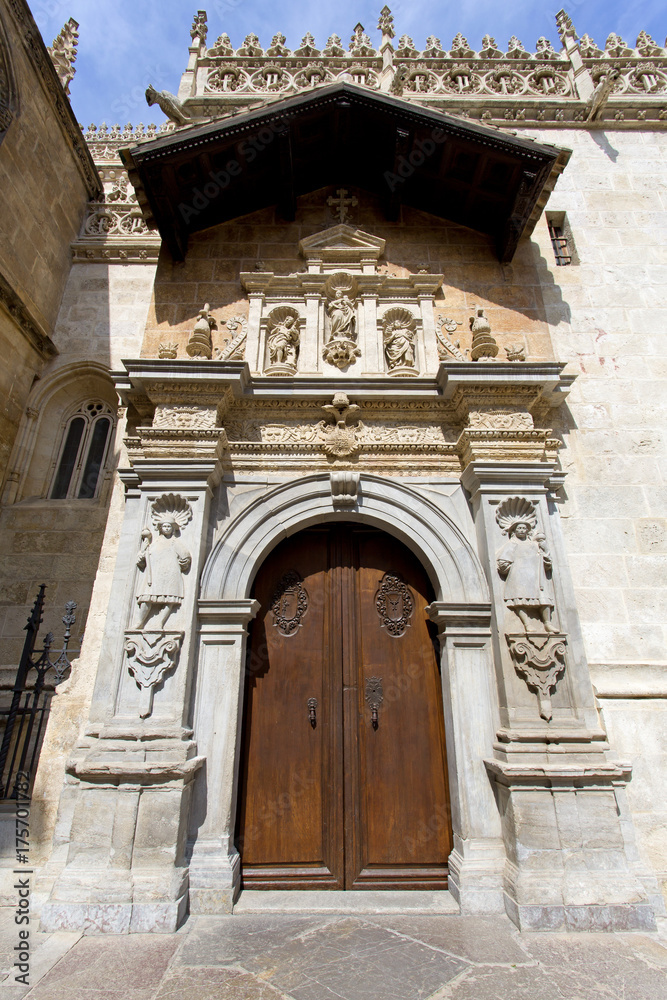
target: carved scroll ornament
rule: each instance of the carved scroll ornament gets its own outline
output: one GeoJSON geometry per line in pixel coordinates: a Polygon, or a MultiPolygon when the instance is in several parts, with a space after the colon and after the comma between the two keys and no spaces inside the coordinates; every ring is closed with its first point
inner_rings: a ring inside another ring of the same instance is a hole
{"type": "Polygon", "coordinates": [[[302,584],[302,579],[299,573],[293,569],[283,575],[275,591],[271,604],[271,609],[274,619],[273,626],[277,628],[281,635],[288,637],[294,635],[302,625],[302,620],[308,609],[308,595],[302,584]]]}
{"type": "Polygon", "coordinates": [[[414,602],[409,589],[399,575],[387,573],[382,578],[379,589],[375,596],[375,606],[381,622],[381,627],[386,629],[389,634],[395,637],[401,637],[410,625],[410,620],[414,611],[414,602]]]}
{"type": "Polygon", "coordinates": [[[140,701],[139,714],[142,719],[152,715],[154,690],[165,674],[176,666],[184,635],[182,631],[150,631],[128,630],[125,634],[124,648],[129,672],[134,678],[140,690],[140,701]]]}
{"type": "Polygon", "coordinates": [[[506,638],[516,671],[525,680],[528,687],[537,693],[539,704],[539,715],[548,723],[552,718],[551,694],[556,690],[558,680],[565,671],[565,653],[567,642],[566,635],[555,634],[530,633],[532,634],[507,634],[506,638]]]}

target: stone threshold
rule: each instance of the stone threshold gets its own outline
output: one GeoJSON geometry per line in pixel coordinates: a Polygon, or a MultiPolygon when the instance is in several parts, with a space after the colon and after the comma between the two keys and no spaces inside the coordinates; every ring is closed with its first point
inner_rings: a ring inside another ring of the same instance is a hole
{"type": "Polygon", "coordinates": [[[371,914],[442,915],[458,915],[461,909],[449,891],[371,890],[348,891],[336,890],[249,890],[242,890],[232,911],[236,914],[285,913],[371,914]]]}

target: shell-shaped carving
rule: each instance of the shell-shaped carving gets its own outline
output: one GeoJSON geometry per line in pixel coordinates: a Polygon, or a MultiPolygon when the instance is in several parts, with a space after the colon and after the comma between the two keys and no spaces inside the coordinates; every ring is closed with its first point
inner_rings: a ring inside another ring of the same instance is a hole
{"type": "Polygon", "coordinates": [[[186,499],[177,494],[170,493],[161,495],[151,504],[151,519],[155,527],[167,520],[181,529],[191,521],[193,514],[192,508],[186,499]]]}
{"type": "Polygon", "coordinates": [[[398,327],[406,327],[414,331],[416,324],[416,319],[410,311],[401,307],[394,307],[386,311],[382,319],[382,326],[386,336],[389,332],[398,327]]]}
{"type": "Polygon", "coordinates": [[[355,276],[347,272],[335,272],[328,277],[325,286],[328,298],[337,298],[340,294],[345,294],[351,299],[355,299],[358,291],[358,284],[355,276]]]}
{"type": "Polygon", "coordinates": [[[509,533],[513,527],[520,523],[525,523],[529,525],[532,530],[535,527],[537,522],[535,507],[530,501],[525,498],[519,497],[510,497],[499,504],[496,514],[496,520],[499,526],[504,533],[509,533]]]}

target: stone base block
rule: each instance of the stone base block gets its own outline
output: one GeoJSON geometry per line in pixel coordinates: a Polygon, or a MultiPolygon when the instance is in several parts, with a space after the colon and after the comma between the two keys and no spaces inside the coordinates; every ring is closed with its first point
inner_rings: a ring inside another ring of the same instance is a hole
{"type": "Polygon", "coordinates": [[[187,911],[187,893],[179,899],[162,903],[72,903],[48,901],[41,907],[40,930],[45,932],[64,931],[77,931],[89,934],[96,933],[172,933],[176,931],[184,919],[187,911]]]}
{"type": "Polygon", "coordinates": [[[204,854],[205,846],[199,848],[203,852],[192,857],[189,873],[190,897],[190,913],[213,915],[231,913],[240,891],[241,881],[240,856],[235,851],[233,855],[218,857],[204,854]]]}
{"type": "Polygon", "coordinates": [[[540,904],[518,904],[505,892],[505,910],[509,917],[521,931],[589,931],[606,932],[629,931],[656,931],[656,921],[653,907],[648,903],[612,905],[584,905],[580,906],[540,904]]]}
{"type": "Polygon", "coordinates": [[[505,856],[503,845],[472,845],[468,841],[462,845],[461,850],[454,849],[449,858],[449,876],[448,887],[451,894],[459,905],[462,914],[487,914],[504,912],[504,898],[502,881],[505,856]]]}

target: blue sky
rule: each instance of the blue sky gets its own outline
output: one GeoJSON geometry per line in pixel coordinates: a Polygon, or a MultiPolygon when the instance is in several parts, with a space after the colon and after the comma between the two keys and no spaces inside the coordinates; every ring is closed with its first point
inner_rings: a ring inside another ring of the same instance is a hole
{"type": "MultiPolygon", "coordinates": [[[[187,63],[191,21],[198,6],[208,10],[209,44],[225,30],[238,48],[247,34],[254,31],[265,49],[274,33],[282,30],[291,49],[297,48],[305,31],[311,31],[322,48],[331,32],[339,34],[347,46],[354,25],[360,20],[373,42],[378,41],[377,19],[384,0],[320,0],[319,4],[304,0],[188,0],[33,0],[31,8],[48,46],[71,15],[79,22],[79,48],[70,100],[81,124],[161,122],[165,119],[157,107],[148,108],[143,94],[148,84],[175,92],[187,63]]],[[[492,34],[502,49],[513,33],[533,52],[537,38],[544,34],[559,48],[554,15],[563,5],[573,19],[578,35],[590,34],[601,48],[609,32],[616,31],[632,46],[640,29],[646,29],[659,45],[664,45],[667,28],[667,3],[663,0],[568,0],[564,2],[544,0],[464,0],[458,3],[435,3],[431,0],[395,0],[390,2],[397,34],[410,34],[418,48],[423,47],[427,35],[436,34],[446,49],[457,32],[463,32],[474,49],[480,48],[483,34],[492,34]]]]}

